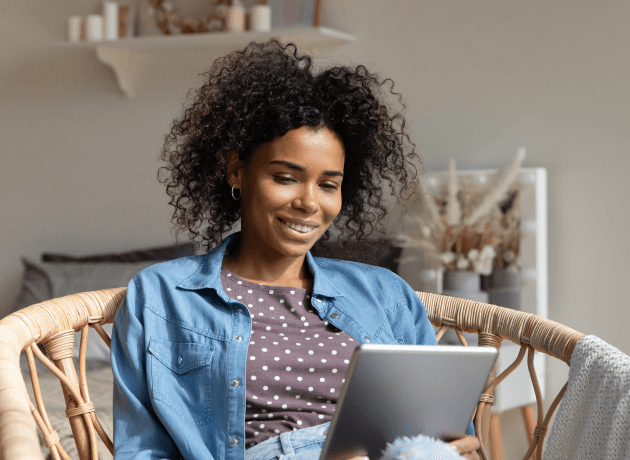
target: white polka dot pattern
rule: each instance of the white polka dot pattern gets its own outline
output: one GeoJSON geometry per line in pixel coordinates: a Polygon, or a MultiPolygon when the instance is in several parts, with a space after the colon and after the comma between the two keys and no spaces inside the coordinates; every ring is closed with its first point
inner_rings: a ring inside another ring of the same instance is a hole
{"type": "MultiPolygon", "coordinates": [[[[249,344],[246,368],[246,413],[245,438],[248,447],[284,432],[321,424],[331,420],[340,393],[348,363],[356,344],[348,335],[333,328],[328,322],[321,319],[316,309],[312,306],[310,293],[304,289],[262,285],[244,280],[223,268],[221,272],[223,287],[229,296],[248,306],[252,321],[252,336],[249,344]],[[256,421],[264,416],[266,421],[261,427],[256,421]]],[[[322,308],[323,304],[318,302],[318,307],[322,308]]]]}

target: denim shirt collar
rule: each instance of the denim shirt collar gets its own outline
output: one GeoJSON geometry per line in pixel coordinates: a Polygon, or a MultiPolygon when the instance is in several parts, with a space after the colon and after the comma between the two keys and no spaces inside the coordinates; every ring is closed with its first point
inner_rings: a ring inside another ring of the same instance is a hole
{"type": "MultiPolygon", "coordinates": [[[[197,269],[184,281],[178,285],[179,288],[190,290],[213,289],[225,301],[229,303],[230,299],[224,291],[220,276],[223,259],[227,247],[236,234],[241,232],[236,232],[226,237],[220,246],[202,256],[200,256],[197,269]]],[[[306,255],[307,264],[314,278],[313,292],[313,296],[324,296],[330,298],[345,297],[333,284],[325,274],[325,266],[319,266],[309,250],[306,255]]]]}

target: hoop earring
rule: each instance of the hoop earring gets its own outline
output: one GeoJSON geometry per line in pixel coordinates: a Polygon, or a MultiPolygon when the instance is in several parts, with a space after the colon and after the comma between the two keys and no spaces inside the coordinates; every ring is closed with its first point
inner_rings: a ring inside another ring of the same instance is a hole
{"type": "Polygon", "coordinates": [[[241,196],[240,189],[236,189],[239,190],[239,195],[237,198],[234,193],[235,187],[235,185],[233,185],[231,190],[232,198],[237,201],[239,200],[241,196]]]}

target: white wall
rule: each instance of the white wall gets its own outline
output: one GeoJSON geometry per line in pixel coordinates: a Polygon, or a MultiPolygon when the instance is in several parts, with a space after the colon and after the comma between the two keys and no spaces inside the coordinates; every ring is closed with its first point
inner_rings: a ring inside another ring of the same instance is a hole
{"type": "MultiPolygon", "coordinates": [[[[550,318],[588,334],[595,334],[629,354],[630,344],[624,332],[630,317],[625,301],[629,275],[630,182],[625,178],[630,168],[630,63],[628,59],[630,3],[623,1],[531,1],[327,0],[324,7],[324,25],[355,34],[357,41],[335,52],[329,61],[363,63],[396,81],[396,89],[406,97],[411,130],[428,170],[446,169],[448,158],[456,158],[459,169],[504,167],[521,144],[529,147],[525,167],[548,167],[550,318]]],[[[200,53],[157,59],[139,69],[140,87],[131,101],[120,97],[112,71],[98,62],[92,52],[57,49],[50,46],[63,38],[66,15],[97,12],[98,2],[73,0],[56,2],[54,10],[34,1],[4,1],[0,25],[5,34],[0,44],[0,133],[2,156],[0,171],[0,318],[16,296],[21,274],[20,256],[37,257],[41,251],[61,251],[79,254],[122,250],[172,242],[166,194],[155,178],[158,152],[171,119],[177,114],[188,88],[198,83],[197,74],[206,68],[210,58],[200,53]]],[[[552,366],[550,390],[557,391],[566,377],[566,366],[552,366]]],[[[518,417],[507,413],[503,428],[521,434],[518,417]]]]}

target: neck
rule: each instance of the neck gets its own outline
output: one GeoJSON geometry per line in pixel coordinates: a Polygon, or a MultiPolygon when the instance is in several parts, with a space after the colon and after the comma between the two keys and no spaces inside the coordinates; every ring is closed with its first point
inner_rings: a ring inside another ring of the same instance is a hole
{"type": "Polygon", "coordinates": [[[224,257],[222,267],[234,273],[245,280],[265,285],[295,287],[307,289],[312,289],[313,279],[306,260],[306,255],[291,257],[280,254],[262,250],[247,244],[247,237],[241,231],[240,238],[235,237],[224,257]]]}

